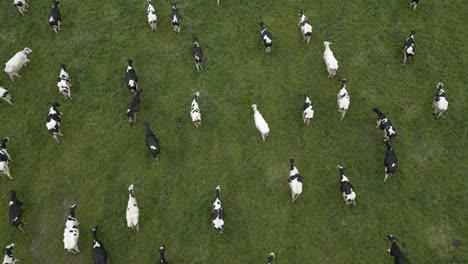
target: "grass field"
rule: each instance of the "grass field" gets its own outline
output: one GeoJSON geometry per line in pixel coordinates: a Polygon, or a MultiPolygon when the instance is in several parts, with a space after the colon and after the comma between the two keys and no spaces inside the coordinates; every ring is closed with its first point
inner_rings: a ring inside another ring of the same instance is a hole
{"type": "Polygon", "coordinates": [[[30,1],[30,10],[23,18],[8,0],[0,4],[0,62],[5,62],[25,46],[32,49],[30,65],[20,71],[21,78],[12,83],[6,74],[0,74],[0,84],[9,90],[15,101],[14,107],[0,101],[0,137],[9,136],[10,167],[14,181],[0,179],[0,246],[16,242],[15,255],[30,264],[92,263],[91,228],[97,224],[112,263],[156,263],[160,244],[167,244],[166,259],[171,263],[264,263],[271,250],[276,254],[276,263],[290,264],[327,263],[394,263],[386,251],[389,245],[385,235],[390,233],[399,237],[402,249],[413,263],[468,263],[467,192],[467,140],[466,97],[467,43],[466,6],[460,1],[422,1],[415,13],[410,12],[407,1],[337,1],[256,1],[222,0],[219,8],[214,0],[179,1],[178,6],[183,19],[180,36],[176,36],[169,23],[170,1],[154,1],[158,19],[158,31],[153,33],[146,22],[146,1],[115,1],[63,0],[60,6],[63,19],[62,32],[57,36],[46,23],[51,1],[30,1]],[[377,105],[392,121],[399,133],[393,145],[399,161],[399,172],[384,185],[383,159],[385,151],[381,132],[375,128],[376,115],[370,110],[377,105]],[[136,126],[128,126],[125,113],[131,98],[123,79],[127,59],[132,57],[142,90],[142,109],[136,126]],[[68,206],[78,203],[77,215],[80,225],[80,253],[75,256],[63,250],[63,232],[68,206]],[[15,188],[24,204],[26,236],[15,230],[8,223],[8,192],[15,188]],[[62,144],[58,145],[46,130],[45,119],[51,101],[62,103],[62,144]],[[226,218],[225,232],[221,235],[212,229],[210,215],[216,184],[221,184],[226,218]],[[347,174],[357,191],[357,206],[345,207],[338,186],[337,164],[347,167],[347,174]],[[132,182],[140,208],[140,232],[127,229],[125,219],[128,187],[132,182]],[[444,81],[450,105],[445,119],[434,120],[431,114],[435,83],[444,81]],[[293,205],[287,180],[289,156],[295,157],[296,165],[304,178],[304,192],[293,205]],[[149,121],[162,146],[160,167],[156,165],[145,145],[144,121],[149,121]],[[352,105],[344,120],[340,122],[336,101],[340,78],[347,78],[352,105]],[[55,86],[61,63],[67,64],[72,82],[73,101],[66,101],[55,86]],[[340,66],[336,77],[329,81],[322,57],[324,40],[333,41],[332,48],[340,66]],[[251,106],[255,102],[272,129],[265,145],[255,127],[251,106]],[[402,69],[402,47],[411,28],[416,30],[417,55],[402,69]],[[307,48],[297,26],[299,9],[304,9],[314,28],[313,38],[307,48]],[[205,55],[204,72],[197,74],[191,57],[192,35],[197,35],[205,55]],[[189,114],[192,92],[201,91],[200,106],[204,122],[198,131],[192,123],[189,114]],[[310,93],[316,115],[310,125],[304,127],[301,116],[304,93],[310,93]],[[264,20],[273,37],[272,54],[266,55],[259,39],[259,21],[264,20]],[[453,247],[452,240],[461,240],[461,247],[453,247]]]}

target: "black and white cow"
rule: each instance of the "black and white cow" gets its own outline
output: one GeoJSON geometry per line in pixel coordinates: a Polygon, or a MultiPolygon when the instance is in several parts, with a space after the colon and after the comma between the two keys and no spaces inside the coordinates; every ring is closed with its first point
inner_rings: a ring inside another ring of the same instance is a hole
{"type": "Polygon", "coordinates": [[[354,192],[354,188],[352,184],[350,183],[348,179],[344,174],[345,168],[339,165],[337,167],[340,173],[340,190],[342,193],[343,198],[346,205],[350,205],[352,202],[355,206],[356,204],[356,200],[355,202],[356,197],[356,193],[354,192]]]}
{"type": "Polygon", "coordinates": [[[128,120],[130,124],[136,123],[136,117],[139,112],[141,108],[141,100],[140,95],[142,91],[141,89],[137,89],[128,107],[127,112],[128,120]]]}
{"type": "Polygon", "coordinates": [[[64,236],[63,240],[64,244],[64,249],[74,254],[80,252],[79,247],[78,249],[79,231],[78,227],[79,223],[78,221],[75,217],[75,210],[77,206],[76,203],[69,208],[69,214],[67,218],[65,227],[64,232],[64,236]]]}
{"type": "Polygon", "coordinates": [[[341,114],[341,119],[342,121],[349,108],[350,102],[350,97],[346,87],[347,80],[343,79],[341,81],[341,88],[338,94],[337,93],[337,98],[338,110],[341,114]]]}
{"type": "Polygon", "coordinates": [[[165,251],[165,245],[162,245],[159,250],[160,256],[160,258],[159,263],[162,264],[168,264],[168,263],[165,259],[164,255],[165,251]]]}
{"type": "Polygon", "coordinates": [[[172,7],[170,16],[171,22],[172,25],[176,33],[180,33],[180,27],[181,17],[179,13],[179,11],[176,6],[176,3],[174,2],[172,2],[172,7]]]}
{"type": "Polygon", "coordinates": [[[271,52],[272,42],[272,37],[268,30],[267,29],[263,21],[261,21],[259,25],[261,29],[260,33],[260,37],[264,46],[266,50],[266,53],[270,53],[271,52]]]}
{"type": "Polygon", "coordinates": [[[0,98],[12,105],[13,105],[12,99],[13,100],[10,94],[7,89],[6,89],[1,86],[0,87],[0,98]]]}
{"type": "Polygon", "coordinates": [[[303,36],[303,40],[307,40],[307,47],[309,44],[312,33],[312,26],[305,15],[303,10],[302,9],[299,13],[300,18],[299,21],[299,26],[303,36]]]}
{"type": "Polygon", "coordinates": [[[17,193],[16,190],[11,190],[9,193],[10,202],[9,203],[9,221],[12,227],[16,228],[22,232],[24,233],[24,231],[22,228],[23,224],[24,226],[23,217],[23,212],[21,208],[23,204],[16,196],[17,193]]]}
{"type": "Polygon", "coordinates": [[[272,264],[275,257],[274,253],[272,251],[268,257],[267,262],[267,264],[272,264]]]}
{"type": "Polygon", "coordinates": [[[91,231],[93,235],[93,256],[94,264],[108,264],[108,259],[106,251],[102,242],[102,241],[97,238],[97,234],[98,226],[95,226],[91,231]]]}
{"type": "Polygon", "coordinates": [[[391,243],[391,248],[390,248],[387,250],[390,255],[393,256],[394,256],[394,263],[397,264],[411,264],[402,252],[397,244],[397,239],[395,236],[391,235],[387,235],[387,237],[391,243]]]}
{"type": "Polygon", "coordinates": [[[432,111],[433,109],[433,114],[436,115],[437,120],[440,116],[445,117],[443,114],[446,110],[447,112],[449,102],[448,102],[444,89],[443,90],[444,85],[442,82],[438,82],[440,83],[437,83],[437,91],[434,97],[432,111]]]}
{"type": "Polygon", "coordinates": [[[15,257],[14,258],[13,251],[15,244],[13,243],[7,246],[6,247],[4,251],[5,255],[2,263],[5,264],[15,264],[21,262],[22,262],[22,260],[15,257]]]}
{"type": "Polygon", "coordinates": [[[215,188],[216,198],[214,204],[213,202],[213,207],[211,215],[212,219],[213,228],[221,233],[223,233],[224,227],[225,213],[223,208],[222,207],[220,196],[220,185],[219,185],[215,188]]]}
{"type": "Polygon", "coordinates": [[[385,174],[384,183],[385,183],[388,177],[392,176],[393,173],[396,173],[398,166],[396,155],[390,143],[386,138],[382,141],[385,143],[387,150],[384,158],[385,174]]]}
{"type": "Polygon", "coordinates": [[[414,12],[419,2],[419,0],[410,0],[409,8],[411,8],[413,5],[413,12],[414,12]]]}
{"type": "Polygon", "coordinates": [[[128,89],[133,91],[135,93],[138,88],[138,79],[135,71],[132,65],[133,61],[130,59],[128,59],[127,62],[128,63],[125,76],[126,86],[127,84],[128,89]]]}
{"type": "Polygon", "coordinates": [[[63,135],[60,130],[60,126],[61,118],[60,118],[62,114],[58,109],[59,106],[60,108],[60,104],[58,102],[54,102],[51,106],[48,113],[46,121],[46,126],[49,132],[57,142],[58,143],[60,143],[57,136],[63,136],[63,135]]]}
{"type": "Polygon", "coordinates": [[[313,108],[312,103],[308,94],[306,94],[304,95],[305,101],[303,107],[303,117],[304,123],[308,125],[313,117],[314,113],[314,109],[313,108]]]}
{"type": "Polygon", "coordinates": [[[135,185],[131,184],[128,189],[129,198],[127,204],[126,216],[127,226],[132,229],[135,228],[139,231],[139,209],[137,201],[134,195],[134,186],[135,185]]]}
{"type": "Polygon", "coordinates": [[[12,160],[7,150],[7,144],[9,140],[8,136],[4,138],[0,139],[0,176],[4,177],[5,176],[9,177],[12,181],[13,178],[11,176],[8,163],[12,160]]]}
{"type": "Polygon", "coordinates": [[[405,43],[403,47],[404,58],[403,67],[405,64],[407,59],[408,59],[414,56],[415,54],[416,48],[414,39],[415,31],[411,29],[410,34],[405,43]]]}
{"type": "Polygon", "coordinates": [[[203,53],[202,49],[197,41],[197,37],[194,37],[194,41],[192,53],[196,67],[198,72],[201,70],[203,70],[202,66],[203,58],[203,53]]]}
{"type": "Polygon", "coordinates": [[[60,93],[66,98],[72,99],[71,94],[71,88],[72,86],[70,78],[66,68],[66,66],[65,64],[61,64],[61,69],[57,82],[57,86],[59,90],[60,93]]]}
{"type": "Polygon", "coordinates": [[[378,116],[377,125],[376,127],[380,128],[380,129],[383,133],[385,138],[388,139],[390,139],[396,136],[396,131],[390,120],[377,108],[373,108],[372,111],[374,111],[378,116]]]}
{"type": "Polygon", "coordinates": [[[152,4],[152,0],[147,0],[148,4],[147,11],[147,19],[150,26],[152,30],[152,31],[156,31],[157,27],[157,15],[155,11],[154,7],[152,4]]]}
{"type": "Polygon", "coordinates": [[[52,8],[49,13],[48,20],[50,26],[51,26],[55,33],[59,34],[58,33],[61,29],[61,14],[58,6],[60,2],[57,0],[55,0],[53,4],[52,8]]]}
{"type": "Polygon", "coordinates": [[[200,95],[200,91],[199,93],[198,91],[194,93],[194,98],[192,102],[191,107],[190,115],[193,122],[197,129],[201,126],[201,114],[198,102],[198,99],[200,95]]]}
{"type": "Polygon", "coordinates": [[[13,0],[13,4],[23,16],[24,14],[24,12],[28,11],[27,9],[29,8],[27,0],[13,0]]]}
{"type": "Polygon", "coordinates": [[[302,192],[303,186],[303,178],[299,173],[298,169],[296,168],[294,162],[296,161],[292,158],[289,159],[290,167],[288,179],[288,182],[291,189],[292,195],[292,202],[294,202],[299,196],[302,192]]]}
{"type": "Polygon", "coordinates": [[[150,124],[147,122],[144,123],[146,130],[146,144],[148,148],[158,164],[159,164],[160,148],[159,143],[153,132],[152,132],[150,128],[150,124]]]}

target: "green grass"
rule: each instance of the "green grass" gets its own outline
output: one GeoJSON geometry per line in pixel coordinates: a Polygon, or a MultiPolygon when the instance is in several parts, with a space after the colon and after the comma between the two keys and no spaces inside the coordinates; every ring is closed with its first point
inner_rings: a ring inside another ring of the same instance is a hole
{"type": "Polygon", "coordinates": [[[8,0],[0,3],[0,61],[5,62],[16,52],[27,46],[33,50],[30,65],[20,71],[21,78],[12,83],[6,74],[0,74],[0,84],[10,90],[15,102],[14,107],[0,101],[0,136],[10,136],[9,151],[14,161],[10,165],[14,181],[0,178],[0,247],[16,242],[15,254],[27,263],[91,263],[91,227],[98,224],[112,263],[156,263],[159,244],[167,244],[167,259],[172,263],[264,263],[269,252],[275,251],[277,263],[394,263],[385,251],[390,246],[384,235],[391,233],[398,236],[404,252],[413,263],[468,263],[466,156],[467,137],[466,102],[466,9],[460,1],[422,1],[415,13],[408,9],[407,1],[256,1],[222,0],[219,8],[214,0],[179,1],[183,32],[177,37],[169,24],[170,1],[154,1],[158,17],[158,31],[153,33],[146,22],[146,1],[116,1],[64,0],[60,6],[63,18],[63,31],[55,36],[46,19],[51,5],[50,1],[31,1],[28,14],[22,18],[8,0]],[[380,131],[375,128],[376,115],[370,109],[378,105],[392,120],[399,134],[393,144],[399,160],[399,172],[384,185],[383,157],[385,150],[380,131]],[[136,126],[129,127],[125,114],[131,95],[123,81],[127,58],[132,58],[142,87],[142,109],[136,126]],[[63,250],[63,230],[68,206],[78,202],[77,216],[81,224],[80,253],[74,256],[63,250]],[[26,236],[11,228],[7,222],[8,192],[15,188],[24,203],[26,236]],[[223,203],[227,215],[225,232],[222,236],[211,229],[210,213],[216,184],[221,184],[223,203]],[[62,105],[62,144],[58,146],[46,130],[45,120],[50,102],[58,100],[62,105]],[[128,230],[125,220],[127,189],[133,182],[141,213],[140,232],[128,230]],[[357,207],[345,207],[338,189],[338,163],[348,168],[347,174],[357,191],[357,207]],[[438,80],[444,81],[450,105],[445,119],[433,120],[430,109],[438,80]],[[295,156],[297,166],[304,178],[304,192],[293,205],[287,180],[289,156],[295,156]],[[73,101],[67,101],[57,92],[56,83],[60,63],[67,63],[73,84],[73,101]],[[162,146],[161,165],[157,166],[145,146],[144,121],[149,121],[162,146]],[[350,110],[341,123],[337,110],[336,95],[340,87],[338,78],[346,78],[351,96],[350,110]],[[324,40],[330,40],[340,67],[334,79],[328,80],[322,56],[324,40]],[[401,48],[411,28],[416,30],[417,55],[403,69],[401,48]],[[302,40],[297,24],[299,9],[304,9],[315,29],[309,48],[302,40]],[[192,93],[200,89],[203,126],[198,131],[192,124],[189,114],[192,93]],[[252,103],[256,103],[269,124],[271,132],[264,145],[253,121],[252,103]],[[192,35],[197,35],[206,57],[203,73],[197,74],[191,56],[192,35]],[[302,124],[301,109],[304,93],[310,93],[316,112],[313,122],[307,128],[302,124]],[[273,35],[272,54],[265,55],[258,35],[260,19],[264,21],[273,35]],[[457,249],[450,244],[457,238],[463,244],[457,249]]]}

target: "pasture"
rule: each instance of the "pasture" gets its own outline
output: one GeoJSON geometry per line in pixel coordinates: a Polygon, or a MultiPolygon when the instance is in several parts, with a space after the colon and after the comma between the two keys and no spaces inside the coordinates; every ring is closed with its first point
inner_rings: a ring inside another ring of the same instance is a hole
{"type": "Polygon", "coordinates": [[[9,0],[0,3],[0,61],[4,63],[23,47],[32,48],[31,63],[20,71],[21,77],[13,82],[2,72],[0,82],[13,96],[14,106],[0,101],[0,137],[9,136],[10,169],[14,180],[0,178],[0,248],[15,242],[15,255],[26,263],[92,263],[91,227],[100,225],[99,237],[104,242],[112,263],[156,263],[160,244],[166,244],[166,259],[171,263],[265,263],[269,252],[275,252],[275,263],[394,263],[386,251],[390,244],[384,235],[395,234],[411,263],[468,263],[468,251],[466,157],[467,135],[466,103],[467,65],[466,6],[460,1],[422,1],[414,14],[408,7],[408,1],[256,1],[222,0],[219,8],[214,0],[177,1],[182,18],[180,35],[175,34],[169,22],[170,1],[153,1],[158,17],[158,29],[153,33],[146,20],[146,0],[115,1],[63,0],[60,5],[63,23],[61,33],[56,35],[46,21],[52,2],[31,0],[28,13],[22,17],[9,0]],[[370,110],[377,105],[392,121],[399,133],[392,143],[399,160],[399,171],[384,184],[382,132],[375,128],[376,115],[370,110]],[[128,124],[125,113],[132,96],[125,85],[124,76],[127,58],[132,58],[142,91],[142,109],[133,128],[128,124]],[[63,232],[68,206],[78,203],[76,215],[80,223],[80,254],[72,255],[63,249],[63,232]],[[16,189],[24,204],[25,236],[8,224],[8,190],[16,189]],[[47,112],[53,100],[61,103],[63,136],[59,146],[44,127],[47,112]],[[215,187],[219,184],[226,214],[224,235],[212,230],[210,215],[215,187]],[[347,167],[346,174],[357,190],[357,206],[345,206],[339,191],[337,164],[347,167]],[[140,231],[130,230],[125,221],[128,187],[132,182],[140,208],[140,231]],[[436,121],[430,112],[437,81],[443,81],[450,105],[445,117],[436,121]],[[293,205],[287,179],[291,155],[304,179],[304,191],[293,205]],[[61,63],[66,63],[72,82],[73,101],[65,100],[55,87],[61,63]],[[160,166],[156,164],[145,145],[144,121],[149,122],[161,145],[160,166]],[[351,102],[350,109],[342,122],[337,110],[336,95],[340,88],[340,78],[347,79],[351,102]],[[328,79],[322,55],[324,40],[329,40],[340,67],[334,79],[328,79]],[[402,67],[402,47],[411,29],[416,29],[417,54],[402,67]],[[254,125],[252,103],[256,104],[272,130],[264,143],[254,125]],[[204,70],[197,74],[191,55],[192,35],[197,36],[205,55],[204,70]],[[307,48],[298,27],[298,13],[303,8],[313,27],[312,40],[307,48]],[[197,130],[189,117],[193,91],[201,91],[199,102],[203,119],[201,128],[197,130]],[[316,113],[309,126],[304,126],[301,116],[304,93],[309,93],[316,113]],[[260,41],[258,24],[263,19],[273,37],[272,53],[267,55],[260,41]],[[454,240],[461,240],[461,247],[452,245],[454,240]]]}

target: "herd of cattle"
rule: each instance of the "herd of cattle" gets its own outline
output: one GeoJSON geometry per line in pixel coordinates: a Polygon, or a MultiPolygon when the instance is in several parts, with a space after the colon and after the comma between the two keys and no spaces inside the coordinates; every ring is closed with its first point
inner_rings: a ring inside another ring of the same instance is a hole
{"type": "MultiPolygon", "coordinates": [[[[383,142],[386,146],[386,151],[384,159],[385,175],[384,182],[397,171],[398,165],[396,155],[389,141],[396,136],[396,130],[389,118],[378,108],[371,109],[377,114],[377,126],[382,132],[384,137],[383,142]]],[[[126,87],[134,93],[127,111],[128,121],[132,124],[136,123],[136,117],[140,109],[141,102],[140,97],[142,91],[138,86],[138,78],[131,59],[128,59],[125,74],[126,87]]],[[[69,208],[69,214],[66,220],[63,240],[65,249],[75,254],[81,251],[78,247],[79,231],[78,227],[79,223],[75,215],[76,203],[69,208]]],[[[14,82],[14,76],[19,77],[19,71],[31,61],[27,57],[32,51],[29,47],[18,52],[6,63],[4,71],[14,82]]],[[[12,226],[23,232],[23,218],[22,203],[17,197],[17,191],[13,190],[8,193],[10,198],[9,209],[9,219],[12,226]]],[[[63,136],[60,129],[61,115],[59,102],[53,102],[49,110],[46,121],[46,127],[55,140],[60,143],[58,136],[63,136]]],[[[356,204],[356,194],[355,189],[345,174],[345,168],[338,164],[340,190],[344,201],[346,205],[356,204]]],[[[214,229],[223,234],[225,215],[220,196],[221,186],[215,187],[215,199],[212,210],[212,224],[214,229]]],[[[139,210],[132,183],[128,189],[129,198],[127,205],[126,217],[128,227],[138,229],[139,217],[139,210]]],[[[294,157],[289,159],[290,167],[288,180],[294,202],[302,192],[303,179],[295,165],[294,157]]],[[[98,226],[92,228],[94,264],[108,263],[108,257],[102,241],[97,238],[98,226]]],[[[433,101],[433,113],[438,119],[448,108],[448,102],[443,89],[443,82],[438,82],[437,91],[433,101]]],[[[7,150],[8,137],[0,139],[0,175],[13,179],[10,173],[9,164],[12,160],[7,150]]],[[[61,64],[61,68],[57,82],[58,91],[66,98],[71,99],[71,81],[65,65],[61,64]]],[[[347,81],[343,79],[337,97],[338,110],[342,120],[349,109],[350,97],[346,88],[347,81]]],[[[338,62],[330,48],[331,42],[324,41],[325,50],[323,55],[329,78],[335,76],[338,69],[338,62]]],[[[145,121],[147,147],[157,162],[160,152],[159,142],[152,130],[149,123],[145,121]]],[[[257,105],[253,104],[255,126],[259,131],[264,143],[270,131],[268,124],[258,110],[257,105]]],[[[55,0],[49,15],[48,21],[55,33],[61,30],[61,15],[58,7],[59,1],[55,0]]],[[[312,26],[302,10],[300,11],[298,25],[305,41],[309,44],[312,33],[312,26]]],[[[197,129],[201,126],[201,114],[198,101],[201,92],[195,92],[191,106],[190,115],[193,122],[197,129]]],[[[392,247],[388,251],[395,259],[395,263],[405,264],[409,262],[400,250],[396,243],[396,237],[392,235],[387,235],[392,247]]],[[[414,56],[416,50],[414,36],[416,31],[412,30],[403,47],[404,60],[403,67],[407,59],[414,56]]],[[[267,54],[271,52],[273,40],[264,22],[260,22],[260,37],[267,54]]],[[[310,96],[306,94],[302,114],[304,123],[308,126],[314,115],[314,110],[310,96]]],[[[192,55],[198,72],[202,70],[203,53],[201,48],[195,36],[192,55]]],[[[170,17],[170,21],[176,33],[180,33],[181,18],[175,3],[173,3],[170,17]]],[[[148,4],[147,13],[151,30],[156,31],[157,16],[151,0],[147,0],[148,4]]],[[[5,249],[4,264],[13,264],[21,261],[14,257],[12,252],[15,245],[10,243],[5,249]]],[[[14,0],[14,4],[22,15],[28,10],[28,4],[26,0],[14,0]]],[[[13,99],[7,90],[0,86],[0,97],[13,106],[13,99]]],[[[167,263],[164,257],[165,245],[161,245],[160,250],[160,263],[167,263]]],[[[410,6],[415,10],[419,0],[410,0],[410,6]]],[[[273,252],[268,257],[268,263],[272,263],[275,256],[273,252]]]]}

